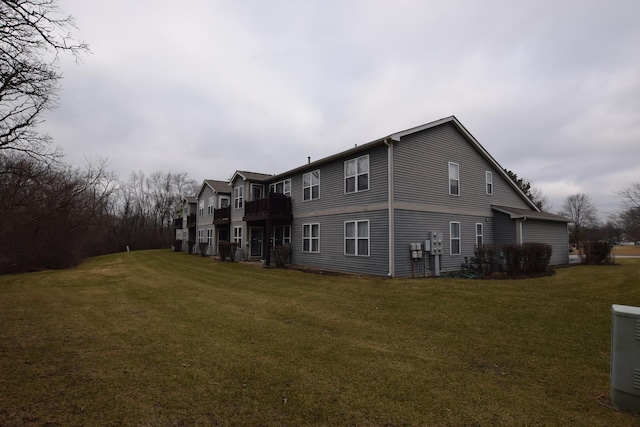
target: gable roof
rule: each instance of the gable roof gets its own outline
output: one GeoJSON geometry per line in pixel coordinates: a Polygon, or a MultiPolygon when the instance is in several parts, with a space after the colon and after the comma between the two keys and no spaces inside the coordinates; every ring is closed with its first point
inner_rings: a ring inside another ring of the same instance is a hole
{"type": "Polygon", "coordinates": [[[563,217],[562,216],[546,212],[536,212],[524,209],[495,205],[491,205],[492,209],[509,215],[513,219],[527,219],[527,218],[539,220],[559,222],[568,223],[573,222],[571,219],[563,217]]]}
{"type": "Polygon", "coordinates": [[[210,187],[214,192],[223,193],[230,193],[229,184],[227,181],[211,180],[205,179],[198,192],[198,199],[200,195],[205,187],[206,186],[210,187]]]}
{"type": "Polygon", "coordinates": [[[293,169],[286,172],[275,175],[272,178],[276,179],[283,178],[289,175],[295,174],[344,157],[352,156],[379,145],[387,144],[391,141],[396,142],[400,142],[402,137],[436,127],[448,123],[452,124],[479,153],[483,157],[484,157],[531,208],[534,212],[539,212],[538,207],[526,195],[522,190],[508,175],[505,171],[489,153],[471,134],[460,122],[455,116],[450,116],[402,131],[391,134],[387,136],[355,147],[350,149],[318,160],[293,169]]]}
{"type": "Polygon", "coordinates": [[[243,179],[247,181],[260,182],[264,182],[269,180],[274,177],[274,175],[259,173],[245,171],[241,171],[237,170],[233,175],[229,181],[227,185],[232,185],[232,184],[238,176],[242,177],[243,179]]]}
{"type": "Polygon", "coordinates": [[[197,203],[197,197],[193,196],[184,196],[182,200],[182,203],[186,202],[189,203],[197,203]]]}

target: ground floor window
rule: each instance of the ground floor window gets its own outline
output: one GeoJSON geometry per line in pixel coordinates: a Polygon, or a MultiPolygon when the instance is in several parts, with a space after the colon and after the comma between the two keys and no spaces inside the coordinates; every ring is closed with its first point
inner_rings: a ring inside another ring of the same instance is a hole
{"type": "Polygon", "coordinates": [[[204,230],[200,229],[202,230],[198,230],[198,242],[200,243],[204,241],[204,230]]]}
{"type": "Polygon", "coordinates": [[[303,224],[303,252],[311,252],[316,253],[320,252],[320,236],[319,229],[320,225],[317,223],[312,224],[303,224]]]}
{"type": "Polygon", "coordinates": [[[450,222],[450,255],[461,255],[461,245],[460,226],[460,222],[450,222]]]}
{"type": "Polygon", "coordinates": [[[481,223],[476,223],[476,246],[478,246],[478,247],[483,245],[483,224],[481,223]]]}
{"type": "Polygon", "coordinates": [[[287,225],[288,226],[277,226],[272,228],[271,242],[273,247],[278,246],[285,244],[291,244],[291,226],[287,225]]]}
{"type": "Polygon", "coordinates": [[[358,221],[348,221],[344,223],[345,249],[345,255],[364,256],[369,256],[370,248],[369,225],[369,220],[360,220],[358,221]]]}
{"type": "Polygon", "coordinates": [[[233,244],[234,242],[237,246],[237,247],[241,249],[242,247],[242,237],[243,227],[241,226],[235,226],[233,232],[233,244]]]}
{"type": "Polygon", "coordinates": [[[211,228],[212,229],[207,229],[207,243],[209,247],[213,247],[213,229],[211,228]]]}

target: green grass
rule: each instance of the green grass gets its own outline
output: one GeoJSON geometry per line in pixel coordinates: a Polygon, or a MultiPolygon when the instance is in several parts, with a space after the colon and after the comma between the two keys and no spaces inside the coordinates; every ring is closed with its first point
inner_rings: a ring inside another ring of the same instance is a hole
{"type": "Polygon", "coordinates": [[[0,425],[214,425],[287,426],[312,425],[398,426],[429,425],[481,426],[504,425],[574,425],[585,426],[640,425],[640,418],[614,411],[600,404],[598,398],[609,393],[610,304],[640,305],[640,259],[619,259],[619,265],[608,267],[581,266],[559,269],[554,276],[520,281],[503,280],[427,279],[419,280],[317,275],[286,270],[269,270],[241,263],[227,263],[166,251],[142,251],[90,259],[77,269],[0,277],[0,425]]]}

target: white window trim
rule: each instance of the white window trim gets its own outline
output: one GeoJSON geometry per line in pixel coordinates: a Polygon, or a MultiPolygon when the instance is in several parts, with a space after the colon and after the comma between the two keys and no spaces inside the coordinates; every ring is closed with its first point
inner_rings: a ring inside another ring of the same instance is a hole
{"type": "Polygon", "coordinates": [[[250,186],[251,190],[251,199],[255,201],[255,200],[259,200],[255,197],[255,188],[260,188],[262,191],[262,197],[260,197],[260,199],[265,197],[265,188],[263,184],[256,184],[252,183],[250,186]]]}
{"type": "Polygon", "coordinates": [[[478,237],[480,237],[482,241],[482,246],[484,243],[484,236],[483,238],[484,230],[483,223],[476,223],[475,227],[476,241],[476,246],[480,246],[478,243],[478,237]],[[478,228],[480,228],[480,235],[478,232],[478,228]]]}
{"type": "Polygon", "coordinates": [[[208,200],[208,207],[207,211],[208,215],[212,215],[214,210],[214,197],[212,196],[210,196],[208,200]]]}
{"type": "Polygon", "coordinates": [[[287,178],[287,179],[276,182],[273,183],[269,185],[269,191],[275,193],[276,193],[275,189],[278,184],[282,184],[283,190],[282,194],[286,196],[291,197],[291,178],[287,178]],[[287,186],[287,185],[288,183],[288,191],[284,191],[287,186]]]}
{"type": "Polygon", "coordinates": [[[209,228],[208,230],[207,228],[207,242],[209,247],[212,248],[213,246],[213,228],[209,228]]]}
{"type": "Polygon", "coordinates": [[[449,178],[448,183],[448,189],[449,195],[458,196],[460,196],[461,192],[460,183],[460,167],[458,163],[452,162],[448,162],[448,174],[449,178]],[[458,192],[456,193],[452,193],[451,190],[451,181],[453,180],[457,181],[457,188],[458,192]],[[457,177],[452,177],[452,170],[451,168],[454,164],[457,168],[457,177]]]}
{"type": "Polygon", "coordinates": [[[307,253],[320,253],[320,223],[305,223],[307,224],[302,224],[303,228],[302,233],[302,252],[307,253]],[[317,226],[318,232],[318,237],[313,237],[313,226],[317,226]],[[304,247],[305,240],[309,240],[309,250],[305,251],[304,247]],[[313,240],[317,240],[317,249],[315,252],[313,249],[313,240]],[[305,228],[309,227],[309,237],[305,237],[305,228]]]}
{"type": "Polygon", "coordinates": [[[490,171],[486,171],[485,174],[485,179],[486,183],[485,187],[486,191],[486,194],[491,195],[493,195],[493,179],[492,172],[490,171]]]}
{"type": "Polygon", "coordinates": [[[225,199],[227,202],[227,207],[231,206],[230,205],[230,197],[228,196],[218,196],[218,208],[221,209],[223,208],[222,203],[225,199]]]}
{"type": "Polygon", "coordinates": [[[238,248],[242,250],[243,234],[243,226],[234,226],[233,229],[233,233],[232,237],[231,235],[232,243],[236,243],[238,248]]]}
{"type": "Polygon", "coordinates": [[[350,256],[371,257],[371,250],[370,246],[371,242],[371,237],[370,220],[360,220],[344,221],[343,229],[344,247],[344,256],[350,256]],[[368,237],[366,237],[367,243],[367,255],[362,255],[358,253],[359,244],[358,246],[359,240],[363,240],[366,238],[358,236],[358,223],[367,222],[368,237]],[[346,225],[349,223],[354,223],[356,236],[347,238],[346,234],[346,225]],[[347,254],[347,239],[355,240],[355,254],[347,254]]]}
{"type": "Polygon", "coordinates": [[[204,231],[203,229],[199,229],[198,232],[198,243],[202,243],[204,240],[204,231]]]}
{"type": "Polygon", "coordinates": [[[204,200],[199,200],[199,204],[198,202],[199,208],[199,216],[204,216],[204,200]]]}
{"type": "Polygon", "coordinates": [[[303,184],[302,189],[303,201],[307,201],[316,200],[320,198],[320,169],[316,169],[316,170],[308,172],[303,174],[302,181],[303,184]],[[318,183],[314,185],[312,181],[313,173],[317,172],[318,178],[318,183]],[[315,199],[313,196],[313,188],[317,186],[318,188],[318,195],[315,199]],[[309,185],[305,186],[304,182],[307,175],[309,175],[309,185]],[[305,189],[309,188],[309,198],[305,198],[305,189]]]}
{"type": "Polygon", "coordinates": [[[239,209],[243,208],[243,195],[244,185],[240,185],[242,186],[234,187],[234,194],[233,192],[234,198],[234,209],[239,209]]]}
{"type": "Polygon", "coordinates": [[[450,255],[454,256],[461,255],[462,250],[461,245],[461,223],[457,221],[452,221],[449,223],[450,251],[450,255]],[[458,225],[458,237],[453,237],[452,227],[454,223],[458,225]],[[454,239],[458,241],[458,246],[459,252],[457,253],[453,253],[453,243],[454,239]]]}
{"type": "Polygon", "coordinates": [[[344,194],[349,194],[361,192],[369,191],[371,187],[371,169],[369,155],[366,155],[357,157],[357,158],[350,159],[344,162],[344,177],[343,181],[344,189],[344,194]],[[358,174],[357,168],[358,162],[360,158],[367,158],[367,172],[365,173],[358,174]],[[367,174],[367,188],[363,190],[358,190],[358,177],[362,176],[367,174]],[[352,162],[356,162],[355,175],[347,175],[347,163],[352,162]],[[355,180],[354,191],[348,192],[346,183],[348,178],[350,178],[354,176],[355,180]]]}

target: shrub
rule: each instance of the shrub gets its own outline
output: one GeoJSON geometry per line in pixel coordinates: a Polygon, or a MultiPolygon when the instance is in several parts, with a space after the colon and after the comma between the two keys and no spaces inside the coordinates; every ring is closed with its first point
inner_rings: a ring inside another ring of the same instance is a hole
{"type": "Polygon", "coordinates": [[[592,265],[613,264],[612,249],[611,245],[607,242],[601,241],[587,241],[582,244],[582,264],[592,265]]]}
{"type": "Polygon", "coordinates": [[[207,255],[208,243],[206,242],[199,242],[199,251],[202,257],[204,257],[207,255]]]}
{"type": "Polygon", "coordinates": [[[192,240],[189,240],[188,243],[188,253],[191,254],[193,253],[195,244],[196,242],[192,240]]]}
{"type": "Polygon", "coordinates": [[[476,247],[474,252],[477,272],[483,276],[489,276],[493,273],[494,269],[494,258],[495,252],[493,247],[489,245],[480,245],[476,247]]]}
{"type": "Polygon", "coordinates": [[[180,252],[182,248],[182,240],[180,239],[175,239],[173,243],[173,250],[176,252],[180,252]]]}
{"type": "Polygon", "coordinates": [[[226,259],[226,246],[227,242],[219,242],[218,245],[218,251],[220,258],[220,260],[224,262],[226,259]]]}
{"type": "Polygon", "coordinates": [[[282,268],[288,263],[291,252],[291,245],[287,243],[283,244],[284,245],[274,247],[274,261],[277,268],[282,268]]]}
{"type": "Polygon", "coordinates": [[[512,276],[542,273],[548,268],[552,252],[552,247],[544,243],[526,243],[522,245],[512,244],[504,245],[503,249],[507,268],[507,273],[512,276]]]}
{"type": "Polygon", "coordinates": [[[225,261],[228,257],[231,262],[235,262],[235,253],[238,245],[236,243],[224,242],[219,242],[219,252],[221,261],[225,261]]]}

